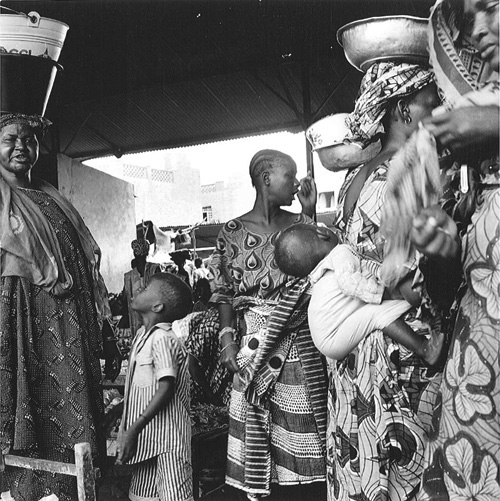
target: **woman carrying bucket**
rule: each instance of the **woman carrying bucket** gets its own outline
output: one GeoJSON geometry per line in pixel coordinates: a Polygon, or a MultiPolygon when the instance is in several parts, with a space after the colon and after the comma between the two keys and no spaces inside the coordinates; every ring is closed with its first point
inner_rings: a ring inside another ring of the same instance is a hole
{"type": "MultiPolygon", "coordinates": [[[[49,76],[46,81],[38,80],[39,89],[33,86],[34,82],[14,79],[16,67],[22,64],[33,76],[41,60],[53,67],[54,63],[51,58],[2,54],[2,81],[0,124],[0,445],[1,453],[74,464],[74,444],[84,442],[90,443],[94,463],[105,457],[102,423],[103,411],[100,357],[106,358],[107,377],[115,379],[120,367],[120,356],[107,318],[110,314],[106,289],[99,272],[100,250],[77,211],[54,187],[43,181],[32,178],[31,171],[39,156],[39,142],[50,122],[43,117],[53,81],[49,76]],[[6,60],[12,73],[3,71],[6,60]],[[3,92],[17,85],[17,92],[3,92]]],[[[42,499],[73,501],[77,499],[76,482],[72,476],[8,467],[1,481],[2,500],[35,501],[42,499]]],[[[20,15],[22,23],[33,22],[20,15]]],[[[2,36],[6,25],[2,14],[2,36]]],[[[36,27],[31,32],[36,39],[36,27]]]]}

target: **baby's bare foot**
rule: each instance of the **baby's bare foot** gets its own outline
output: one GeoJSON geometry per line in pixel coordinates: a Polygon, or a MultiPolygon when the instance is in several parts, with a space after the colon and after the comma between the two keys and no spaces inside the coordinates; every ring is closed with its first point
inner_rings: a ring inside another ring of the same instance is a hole
{"type": "Polygon", "coordinates": [[[445,339],[444,333],[440,332],[432,332],[430,337],[424,345],[423,353],[422,357],[425,362],[431,366],[436,365],[440,358],[442,351],[445,339]]]}

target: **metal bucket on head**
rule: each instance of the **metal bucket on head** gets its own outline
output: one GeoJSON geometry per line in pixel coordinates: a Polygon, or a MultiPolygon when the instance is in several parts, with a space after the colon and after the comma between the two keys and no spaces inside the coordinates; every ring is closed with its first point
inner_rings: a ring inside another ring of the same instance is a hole
{"type": "Polygon", "coordinates": [[[350,64],[360,71],[366,72],[371,65],[377,62],[390,61],[397,63],[410,63],[428,66],[428,45],[427,31],[428,19],[402,15],[395,16],[388,16],[374,17],[358,20],[342,26],[337,32],[337,40],[343,48],[346,58],[350,64]]]}
{"type": "Polygon", "coordinates": [[[64,22],[42,17],[37,12],[21,13],[0,5],[0,69],[1,73],[0,100],[0,113],[19,113],[44,115],[57,73],[62,67],[57,63],[69,28],[64,22]]]}
{"type": "Polygon", "coordinates": [[[58,61],[65,39],[69,26],[62,22],[47,18],[41,17],[38,13],[33,11],[27,14],[14,11],[0,5],[0,9],[14,13],[0,13],[0,54],[13,54],[31,56],[38,56],[47,57],[55,61],[58,61]]]}

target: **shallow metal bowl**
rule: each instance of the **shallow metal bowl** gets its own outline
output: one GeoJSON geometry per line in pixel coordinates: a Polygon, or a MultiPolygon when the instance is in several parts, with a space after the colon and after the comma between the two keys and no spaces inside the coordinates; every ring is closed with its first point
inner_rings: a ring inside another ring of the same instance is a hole
{"type": "Polygon", "coordinates": [[[428,61],[427,19],[410,16],[386,16],[382,17],[373,17],[352,22],[340,28],[337,32],[337,40],[343,48],[347,59],[354,67],[363,72],[376,62],[385,61],[403,62],[421,64],[427,67],[428,61]]]}

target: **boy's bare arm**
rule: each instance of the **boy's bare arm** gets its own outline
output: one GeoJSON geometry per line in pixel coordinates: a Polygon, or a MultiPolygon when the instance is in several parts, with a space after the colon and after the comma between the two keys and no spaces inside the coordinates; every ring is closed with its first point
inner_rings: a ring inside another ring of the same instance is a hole
{"type": "Polygon", "coordinates": [[[126,430],[121,434],[118,440],[116,464],[124,464],[134,456],[137,448],[137,442],[138,436],[144,428],[173,398],[175,390],[175,378],[171,376],[167,376],[160,379],[158,389],[144,411],[134,423],[126,430]]]}

